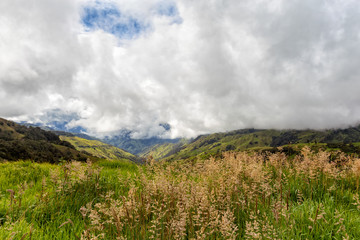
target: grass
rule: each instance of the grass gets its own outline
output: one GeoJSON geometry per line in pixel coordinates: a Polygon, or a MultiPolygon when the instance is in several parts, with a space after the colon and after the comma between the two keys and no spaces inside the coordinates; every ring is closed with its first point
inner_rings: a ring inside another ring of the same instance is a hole
{"type": "Polygon", "coordinates": [[[106,144],[96,140],[90,140],[74,136],[73,137],[65,136],[60,136],[61,141],[66,141],[70,143],[79,151],[84,151],[94,156],[105,159],[116,160],[133,160],[137,158],[134,155],[123,150],[108,144],[106,144]]]}
{"type": "Polygon", "coordinates": [[[33,239],[78,239],[84,230],[84,222],[79,210],[83,206],[92,200],[95,204],[100,198],[101,194],[111,191],[121,192],[123,186],[118,177],[126,177],[136,173],[138,167],[134,164],[123,161],[110,161],[104,160],[93,164],[83,164],[78,162],[70,163],[63,163],[59,165],[54,165],[43,163],[34,163],[29,161],[9,162],[0,164],[0,221],[1,224],[0,233],[0,239],[24,239],[29,239],[30,234],[33,239]]]}
{"type": "Polygon", "coordinates": [[[65,162],[58,165],[40,164],[27,161],[0,164],[0,239],[249,239],[360,239],[360,205],[359,194],[360,160],[343,154],[338,154],[336,159],[330,159],[329,153],[320,151],[315,153],[305,146],[299,155],[289,158],[284,154],[266,154],[239,152],[228,152],[218,159],[214,158],[168,162],[155,162],[149,158],[147,166],[140,166],[124,161],[112,161],[104,160],[93,163],[65,162]]]}

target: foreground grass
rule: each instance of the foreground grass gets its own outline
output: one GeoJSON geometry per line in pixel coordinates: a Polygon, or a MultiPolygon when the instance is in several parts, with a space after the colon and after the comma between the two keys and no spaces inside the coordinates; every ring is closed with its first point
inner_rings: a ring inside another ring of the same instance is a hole
{"type": "Polygon", "coordinates": [[[83,218],[79,211],[80,208],[91,201],[95,203],[101,200],[101,195],[109,191],[115,191],[119,194],[125,194],[128,189],[124,188],[123,183],[119,182],[119,177],[125,178],[130,177],[136,173],[138,168],[135,164],[119,161],[101,161],[94,164],[85,164],[77,162],[57,165],[33,163],[29,161],[0,163],[0,239],[51,239],[80,239],[85,226],[83,218]]]}
{"type": "Polygon", "coordinates": [[[243,153],[225,153],[223,159],[212,159],[187,162],[155,163],[142,167],[123,162],[104,161],[93,164],[83,164],[76,162],[59,165],[39,164],[28,162],[4,163],[0,164],[0,235],[2,239],[195,239],[360,239],[360,207],[359,192],[360,160],[340,154],[329,162],[329,153],[324,152],[314,153],[304,147],[302,154],[290,160],[283,154],[262,155],[243,153]]]}

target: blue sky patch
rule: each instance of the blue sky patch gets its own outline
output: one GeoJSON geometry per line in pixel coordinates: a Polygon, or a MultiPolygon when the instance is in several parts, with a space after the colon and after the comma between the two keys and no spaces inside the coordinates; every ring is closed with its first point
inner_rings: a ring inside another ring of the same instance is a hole
{"type": "Polygon", "coordinates": [[[179,12],[175,2],[169,1],[162,1],[164,2],[160,2],[157,7],[157,14],[164,16],[170,17],[173,19],[172,23],[181,24],[183,20],[182,19],[179,14],[179,12]]]}
{"type": "MultiPolygon", "coordinates": [[[[104,31],[112,34],[121,39],[130,39],[135,38],[145,31],[151,29],[151,21],[147,22],[143,20],[127,14],[123,12],[113,4],[106,3],[102,3],[98,1],[94,4],[88,5],[83,8],[82,16],[81,21],[87,31],[94,31],[100,29],[104,31]]],[[[155,10],[154,15],[166,16],[171,20],[171,24],[181,24],[183,20],[182,19],[179,14],[179,12],[175,2],[171,1],[161,1],[154,6],[155,10]]]]}
{"type": "Polygon", "coordinates": [[[158,7],[158,14],[161,15],[170,16],[174,16],[178,15],[178,10],[175,4],[159,4],[158,7]]]}
{"type": "Polygon", "coordinates": [[[146,30],[147,28],[146,24],[133,17],[125,15],[118,9],[112,5],[104,5],[99,3],[92,6],[87,6],[83,8],[82,22],[88,31],[96,30],[101,29],[106,32],[110,33],[120,38],[133,38],[139,35],[141,32],[146,30]]]}

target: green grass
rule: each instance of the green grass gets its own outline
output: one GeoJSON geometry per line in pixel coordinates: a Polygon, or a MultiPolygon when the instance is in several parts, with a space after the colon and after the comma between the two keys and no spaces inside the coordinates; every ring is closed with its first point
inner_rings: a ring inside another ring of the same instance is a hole
{"type": "MultiPolygon", "coordinates": [[[[58,186],[51,181],[51,176],[52,172],[58,172],[60,179],[64,178],[64,163],[59,165],[55,165],[44,163],[34,163],[30,161],[22,161],[16,162],[0,163],[0,239],[20,239],[27,234],[25,239],[29,239],[30,232],[33,239],[78,239],[84,229],[84,221],[79,209],[91,201],[95,203],[99,200],[101,195],[109,191],[115,191],[119,194],[128,189],[118,179],[130,177],[136,173],[138,168],[135,164],[124,161],[111,161],[103,160],[94,164],[91,168],[96,169],[103,168],[98,176],[92,175],[84,181],[73,184],[59,191],[58,186]],[[15,196],[11,201],[11,194],[8,189],[14,190],[15,196]],[[69,218],[72,222],[60,227],[63,223],[68,222],[69,218]]],[[[85,168],[87,164],[82,164],[85,168]]]]}
{"type": "Polygon", "coordinates": [[[70,239],[78,239],[87,232],[96,235],[104,233],[106,239],[115,239],[122,236],[132,239],[176,239],[176,231],[185,235],[177,239],[197,238],[204,227],[205,239],[229,239],[222,227],[231,227],[237,239],[251,238],[256,235],[261,239],[360,239],[360,201],[355,200],[359,193],[357,179],[360,175],[360,160],[340,156],[337,160],[338,166],[328,162],[326,153],[305,152],[294,158],[288,158],[282,154],[264,156],[253,153],[227,154],[221,159],[192,160],[156,163],[144,166],[139,166],[127,161],[101,160],[92,164],[63,162],[59,164],[36,163],[29,161],[8,162],[0,163],[0,239],[70,239]],[[83,215],[84,207],[93,213],[87,212],[83,215]]]}

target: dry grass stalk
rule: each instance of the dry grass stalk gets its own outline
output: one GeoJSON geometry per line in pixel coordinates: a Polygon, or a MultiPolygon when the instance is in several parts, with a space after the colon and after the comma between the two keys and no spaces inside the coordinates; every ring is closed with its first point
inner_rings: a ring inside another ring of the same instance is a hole
{"type": "MultiPolygon", "coordinates": [[[[194,163],[176,163],[168,164],[156,163],[150,159],[144,170],[135,178],[121,179],[126,186],[130,186],[129,192],[120,198],[111,193],[103,197],[103,201],[94,205],[90,204],[80,210],[82,215],[89,220],[89,226],[82,236],[92,239],[104,237],[109,238],[113,234],[119,239],[126,237],[135,237],[134,233],[139,234],[142,238],[153,239],[206,239],[211,238],[236,239],[240,237],[237,215],[239,211],[248,215],[244,237],[250,239],[279,239],[279,233],[276,227],[285,223],[291,226],[295,224],[291,216],[292,200],[301,205],[306,198],[313,197],[313,192],[304,192],[299,188],[291,190],[289,179],[303,179],[307,181],[311,190],[322,183],[326,192],[331,187],[326,185],[329,179],[337,179],[344,176],[355,176],[359,172],[357,167],[349,167],[349,158],[340,155],[338,160],[329,162],[329,153],[323,152],[314,153],[310,149],[305,147],[300,155],[290,162],[284,154],[279,153],[270,155],[226,152],[222,159],[211,158],[205,161],[198,161],[194,163]],[[297,198],[291,199],[294,190],[297,198]]],[[[323,205],[319,205],[314,218],[310,218],[312,224],[309,228],[315,228],[319,221],[327,222],[323,205]]],[[[360,205],[355,197],[355,204],[360,205]]],[[[75,169],[81,167],[75,164],[75,169]]]]}

